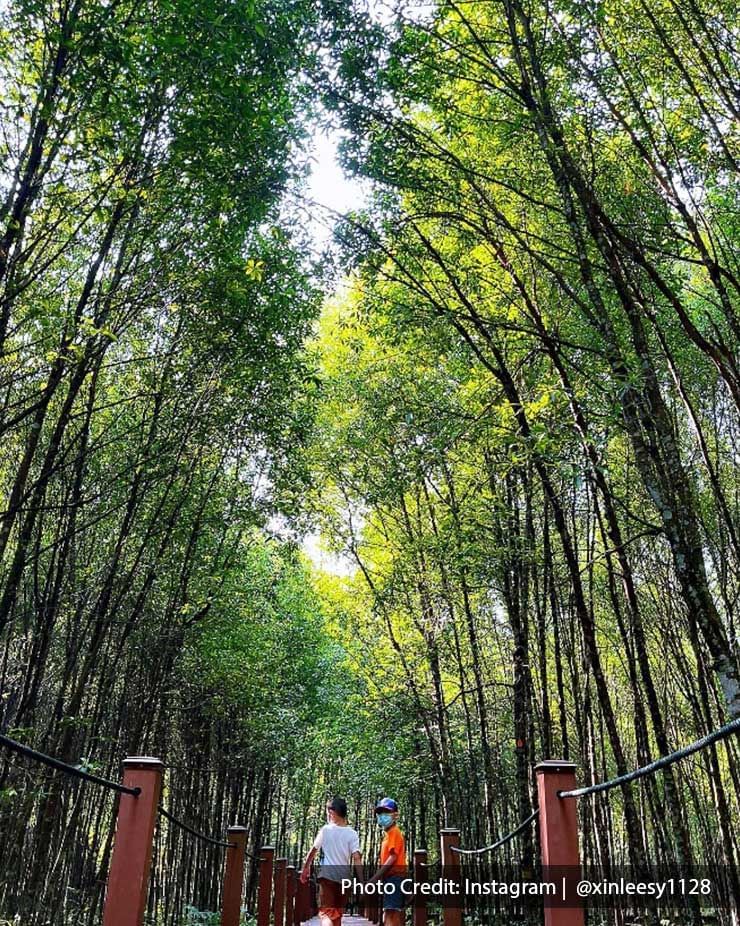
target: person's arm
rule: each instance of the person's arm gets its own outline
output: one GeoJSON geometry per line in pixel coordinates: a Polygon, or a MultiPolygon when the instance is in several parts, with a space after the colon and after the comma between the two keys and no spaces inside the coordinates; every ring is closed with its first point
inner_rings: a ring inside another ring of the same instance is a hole
{"type": "Polygon", "coordinates": [[[369,880],[367,883],[373,883],[380,879],[388,870],[392,868],[398,858],[398,854],[394,848],[391,848],[387,859],[386,860],[369,880]]]}
{"type": "Polygon", "coordinates": [[[356,877],[358,881],[364,881],[364,873],[362,863],[362,856],[359,850],[352,853],[351,860],[354,867],[356,877]]]}
{"type": "Polygon", "coordinates": [[[324,832],[324,826],[319,831],[311,849],[307,856],[300,874],[300,881],[305,884],[308,881],[312,862],[316,856],[322,845],[324,832]]]}
{"type": "Polygon", "coordinates": [[[300,880],[304,885],[309,879],[311,866],[314,859],[318,852],[318,847],[312,847],[307,856],[300,874],[300,880]]]}

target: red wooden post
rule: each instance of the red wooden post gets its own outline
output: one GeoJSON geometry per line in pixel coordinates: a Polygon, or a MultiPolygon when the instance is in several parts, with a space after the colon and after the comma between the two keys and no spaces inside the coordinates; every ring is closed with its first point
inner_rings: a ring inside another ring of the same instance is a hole
{"type": "Polygon", "coordinates": [[[285,917],[285,926],[293,926],[295,904],[297,889],[297,873],[295,865],[288,865],[286,869],[286,894],[285,917]]]}
{"type": "Polygon", "coordinates": [[[311,889],[310,880],[305,883],[299,880],[297,886],[295,906],[294,907],[294,926],[299,926],[304,922],[311,918],[311,889]]]}
{"type": "Polygon", "coordinates": [[[367,894],[364,899],[363,911],[363,915],[369,922],[373,922],[373,914],[374,916],[373,906],[374,900],[367,894]]]}
{"type": "MultiPolygon", "coordinates": [[[[566,761],[548,760],[537,765],[536,769],[540,815],[539,820],[542,864],[547,878],[546,868],[563,868],[569,870],[560,873],[561,878],[565,874],[571,886],[579,876],[580,868],[576,799],[558,797],[558,791],[576,788],[575,765],[566,761]]],[[[584,926],[585,918],[582,906],[566,907],[556,907],[545,904],[544,917],[544,926],[584,926]]],[[[570,902],[577,903],[577,897],[570,902]]]]}
{"type": "Polygon", "coordinates": [[[128,787],[142,789],[137,797],[121,793],[112,859],[108,879],[102,926],[142,926],[146,907],[152,854],[153,837],[161,791],[163,764],[159,759],[148,757],[129,757],[124,760],[123,784],[128,787]]]}
{"type": "MultiPolygon", "coordinates": [[[[423,849],[416,849],[413,854],[413,869],[414,883],[419,884],[425,882],[428,878],[427,861],[428,857],[427,850],[423,849]]],[[[413,918],[413,926],[427,926],[427,908],[426,895],[417,892],[414,897],[413,918]]]]}
{"type": "Polygon", "coordinates": [[[274,851],[274,847],[262,847],[261,854],[259,872],[257,907],[257,926],[269,926],[271,909],[274,851]]]}
{"type": "Polygon", "coordinates": [[[222,905],[221,926],[239,926],[242,903],[246,839],[247,829],[241,826],[232,826],[227,829],[227,841],[233,844],[226,852],[222,905]]]}
{"type": "MultiPolygon", "coordinates": [[[[460,884],[460,855],[451,850],[455,847],[459,847],[460,841],[460,830],[451,828],[447,828],[440,831],[441,841],[441,855],[444,879],[460,884]]],[[[444,926],[462,926],[462,896],[457,900],[447,900],[443,907],[443,920],[444,926]]]]}
{"type": "Polygon", "coordinates": [[[287,858],[279,858],[275,860],[275,868],[274,879],[275,883],[274,898],[274,926],[284,926],[286,893],[287,885],[287,858]]]}

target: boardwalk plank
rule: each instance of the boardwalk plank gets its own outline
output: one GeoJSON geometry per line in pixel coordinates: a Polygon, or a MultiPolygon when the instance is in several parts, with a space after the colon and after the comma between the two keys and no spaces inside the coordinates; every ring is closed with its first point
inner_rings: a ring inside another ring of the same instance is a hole
{"type": "MultiPolygon", "coordinates": [[[[342,926],[374,926],[370,921],[361,916],[353,915],[345,915],[342,920],[342,926]]],[[[304,923],[304,926],[320,926],[320,921],[318,916],[316,916],[304,923]]]]}

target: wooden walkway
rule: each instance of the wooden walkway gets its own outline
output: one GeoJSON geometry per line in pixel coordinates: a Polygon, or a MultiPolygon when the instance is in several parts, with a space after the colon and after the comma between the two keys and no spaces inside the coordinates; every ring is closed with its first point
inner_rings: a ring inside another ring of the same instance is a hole
{"type": "MultiPolygon", "coordinates": [[[[357,915],[345,915],[342,919],[342,926],[373,926],[369,920],[357,915]]],[[[320,921],[318,916],[317,916],[303,923],[303,926],[320,926],[320,921]]]]}

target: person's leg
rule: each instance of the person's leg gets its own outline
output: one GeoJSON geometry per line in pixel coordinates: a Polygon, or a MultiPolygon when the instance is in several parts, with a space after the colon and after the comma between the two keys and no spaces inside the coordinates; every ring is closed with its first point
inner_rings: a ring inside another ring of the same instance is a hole
{"type": "Polygon", "coordinates": [[[319,878],[318,884],[319,888],[318,908],[318,913],[320,926],[341,926],[341,906],[340,902],[341,894],[339,888],[339,884],[328,878],[319,878]],[[338,917],[339,923],[336,922],[338,917]]]}
{"type": "Polygon", "coordinates": [[[402,926],[403,922],[403,896],[401,890],[401,878],[397,876],[386,879],[385,885],[386,889],[393,884],[393,891],[384,893],[383,905],[384,907],[384,913],[383,920],[384,926],[402,926]]]}

